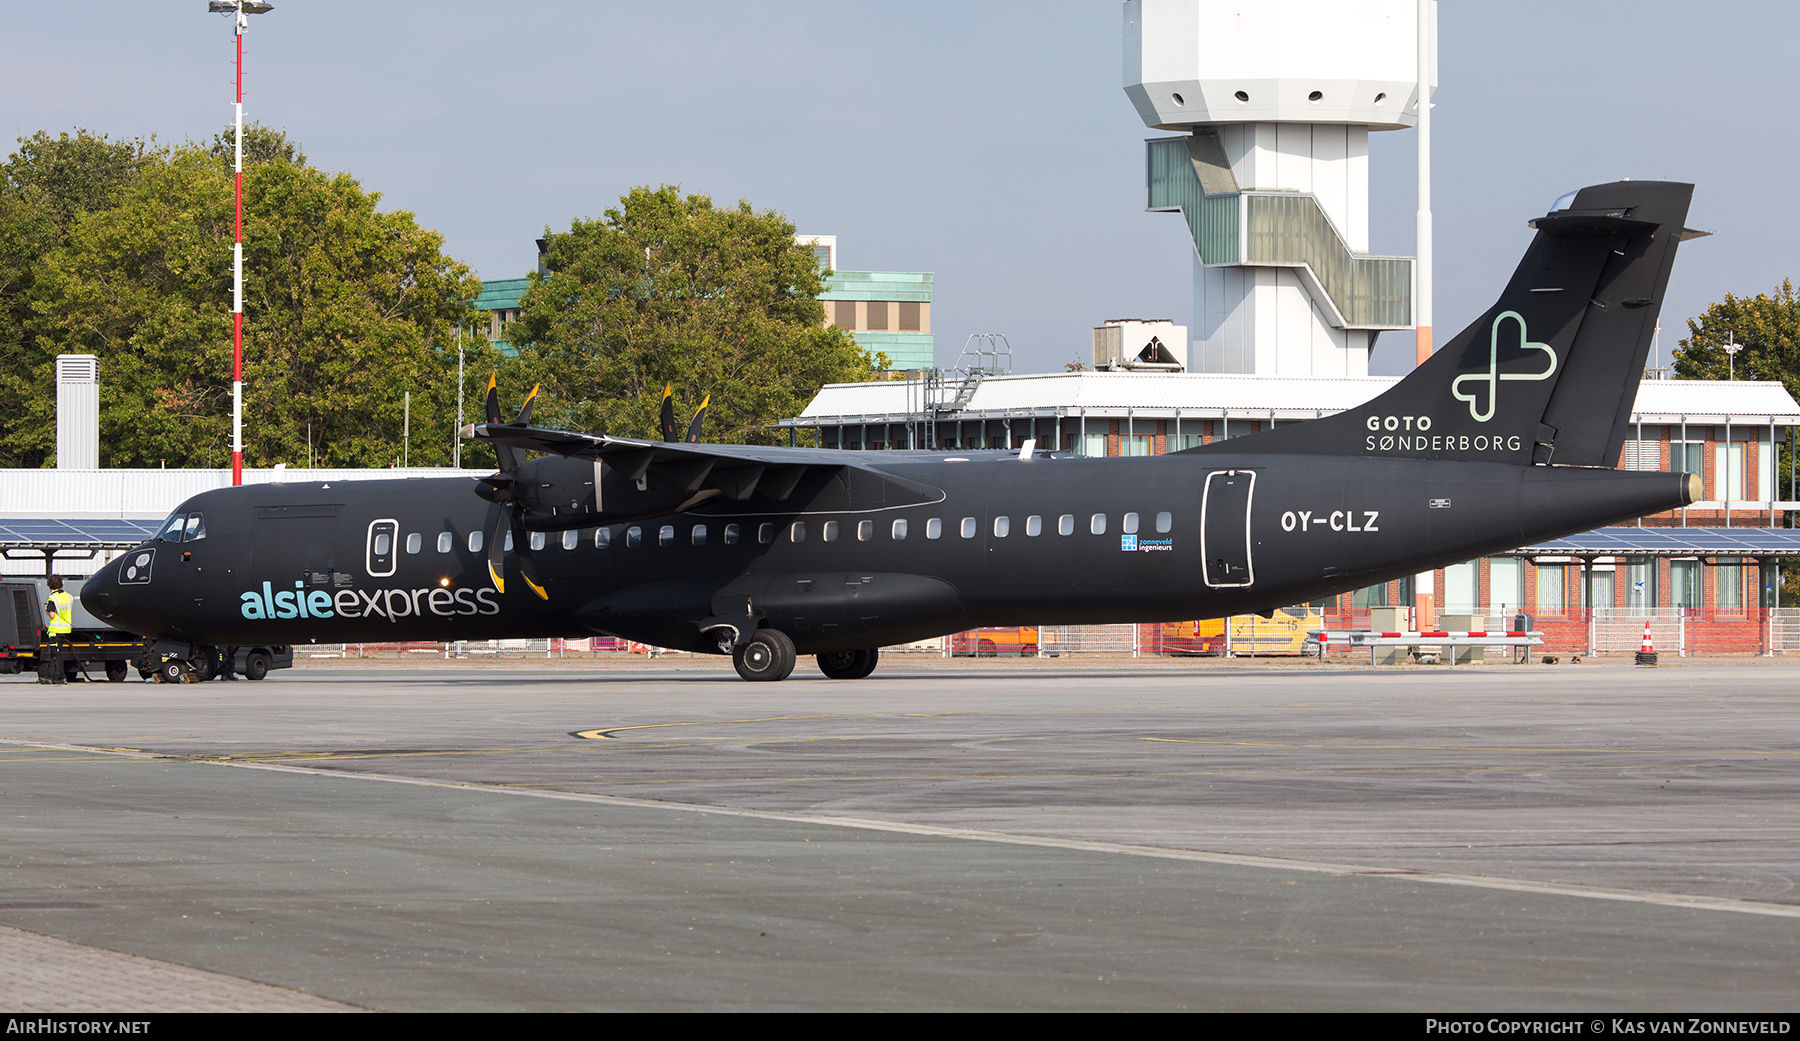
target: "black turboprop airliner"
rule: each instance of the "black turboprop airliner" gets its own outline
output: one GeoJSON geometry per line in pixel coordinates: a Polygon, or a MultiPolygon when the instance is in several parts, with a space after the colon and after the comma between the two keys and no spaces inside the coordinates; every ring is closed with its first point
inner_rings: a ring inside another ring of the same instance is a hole
{"type": "Polygon", "coordinates": [[[1368,404],[1328,417],[1154,458],[1081,458],[1053,452],[845,451],[646,441],[530,427],[530,399],[515,423],[502,422],[491,386],[487,420],[462,434],[495,445],[501,469],[489,478],[270,484],[214,490],[185,501],[157,537],[104,567],[83,589],[84,606],[178,661],[201,661],[225,645],[609,634],[671,648],[730,655],[744,679],[784,679],[804,652],[831,678],[863,678],[875,668],[878,647],[986,625],[1095,623],[1187,619],[1265,610],[1688,504],[1701,496],[1693,475],[1614,471],[1678,242],[1693,188],[1682,183],[1620,182],[1584,188],[1532,223],[1537,234],[1498,303],[1410,375],[1368,404]]]}

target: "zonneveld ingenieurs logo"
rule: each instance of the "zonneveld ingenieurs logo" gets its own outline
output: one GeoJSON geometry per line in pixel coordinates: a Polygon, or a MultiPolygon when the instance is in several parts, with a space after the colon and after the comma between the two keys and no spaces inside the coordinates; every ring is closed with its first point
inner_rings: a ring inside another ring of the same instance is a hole
{"type": "Polygon", "coordinates": [[[405,617],[497,615],[501,609],[493,589],[430,587],[411,589],[361,590],[343,589],[332,593],[322,590],[307,591],[302,581],[296,581],[294,590],[274,591],[270,582],[263,582],[261,590],[240,593],[242,617],[255,620],[317,618],[386,618],[393,622],[405,617]]]}

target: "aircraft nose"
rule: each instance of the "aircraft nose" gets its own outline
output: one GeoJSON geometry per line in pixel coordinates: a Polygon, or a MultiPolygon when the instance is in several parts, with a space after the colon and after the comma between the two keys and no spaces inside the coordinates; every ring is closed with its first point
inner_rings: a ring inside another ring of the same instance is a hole
{"type": "Polygon", "coordinates": [[[121,589],[118,581],[122,557],[104,565],[84,584],[80,598],[83,608],[90,614],[114,624],[114,620],[121,607],[121,589]]]}

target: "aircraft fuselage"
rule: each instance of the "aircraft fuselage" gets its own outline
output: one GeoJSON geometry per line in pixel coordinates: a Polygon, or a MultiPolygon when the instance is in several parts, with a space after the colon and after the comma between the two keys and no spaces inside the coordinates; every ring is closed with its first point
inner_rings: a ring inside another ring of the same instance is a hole
{"type": "Polygon", "coordinates": [[[1683,504],[1689,491],[1685,475],[1382,457],[1356,458],[1238,453],[1217,449],[1141,458],[1018,457],[1010,452],[844,452],[844,459],[942,493],[923,502],[860,502],[831,484],[774,510],[715,500],[675,515],[542,534],[542,548],[528,547],[547,597],[518,580],[516,548],[507,554],[503,593],[488,577],[485,546],[496,511],[462,478],[257,485],[203,493],[176,510],[203,517],[203,539],[150,542],[105,568],[88,587],[92,602],[123,628],[154,637],[208,644],[447,640],[611,634],[659,645],[715,653],[727,648],[706,620],[744,618],[789,633],[800,654],[888,645],[984,625],[1070,624],[1203,618],[1288,605],[1683,504]]]}

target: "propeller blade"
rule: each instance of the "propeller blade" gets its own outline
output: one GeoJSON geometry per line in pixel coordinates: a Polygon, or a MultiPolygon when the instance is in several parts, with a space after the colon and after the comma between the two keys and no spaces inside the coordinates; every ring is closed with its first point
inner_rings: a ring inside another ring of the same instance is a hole
{"type": "Polygon", "coordinates": [[[515,425],[529,426],[531,413],[533,404],[541,389],[541,384],[536,384],[522,405],[515,425]]]}
{"type": "MultiPolygon", "coordinates": [[[[485,396],[484,408],[487,424],[500,425],[501,417],[497,388],[497,374],[490,374],[490,379],[485,396]]],[[[509,475],[515,471],[520,461],[519,451],[507,445],[495,444],[494,449],[498,465],[503,474],[509,475]]],[[[527,402],[527,412],[530,406],[527,402]]]]}
{"type": "Polygon", "coordinates": [[[672,398],[672,383],[666,383],[661,403],[660,422],[662,437],[665,442],[673,442],[677,440],[672,398]]]}
{"type": "Polygon", "coordinates": [[[509,506],[501,505],[496,514],[496,521],[489,537],[487,548],[487,566],[491,581],[498,592],[504,594],[504,541],[509,529],[511,510],[509,506]]]}
{"type": "Polygon", "coordinates": [[[485,411],[486,421],[491,424],[498,424],[501,420],[497,390],[497,374],[491,374],[485,397],[485,411]]]}
{"type": "Polygon", "coordinates": [[[548,600],[547,592],[538,577],[530,549],[530,533],[525,530],[517,514],[513,513],[511,519],[511,527],[514,551],[517,556],[522,576],[529,587],[540,599],[548,600]]]}
{"type": "Polygon", "coordinates": [[[710,403],[710,395],[707,395],[688,426],[686,437],[686,443],[699,443],[705,415],[710,403]]]}

